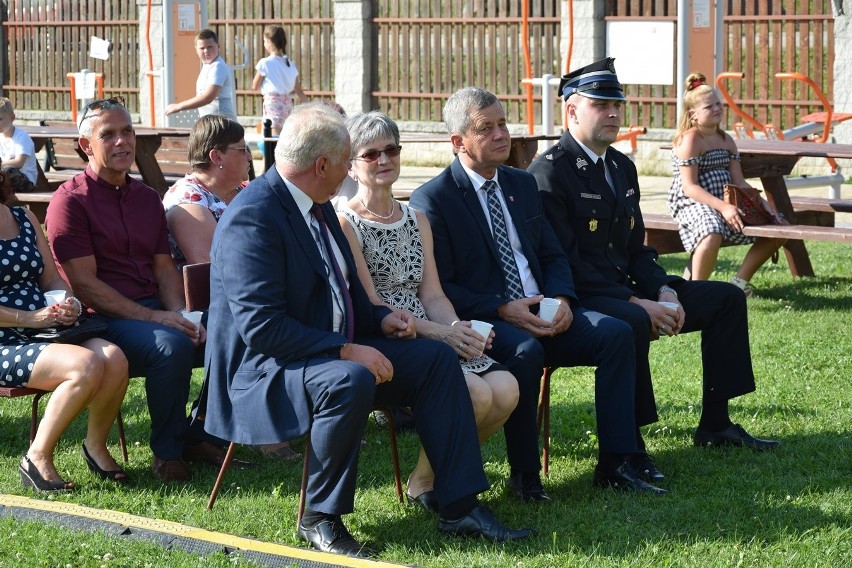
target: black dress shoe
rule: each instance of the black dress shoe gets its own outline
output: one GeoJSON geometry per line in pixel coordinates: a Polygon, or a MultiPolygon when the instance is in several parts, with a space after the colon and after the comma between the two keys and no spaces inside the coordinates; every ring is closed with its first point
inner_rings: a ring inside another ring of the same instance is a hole
{"type": "Polygon", "coordinates": [[[668,493],[666,490],[655,486],[641,479],[629,461],[625,461],[614,470],[606,472],[598,465],[595,470],[593,484],[599,487],[607,487],[618,490],[625,491],[630,491],[660,495],[668,493]]]}
{"type": "Polygon", "coordinates": [[[406,498],[409,504],[416,507],[421,507],[428,512],[434,513],[438,513],[439,509],[438,502],[434,490],[428,490],[415,497],[413,497],[406,492],[406,498]]]}
{"type": "Polygon", "coordinates": [[[552,501],[544,489],[541,482],[540,477],[537,473],[516,473],[507,480],[506,485],[512,494],[519,499],[526,502],[530,501],[537,502],[547,502],[552,501]]]}
{"type": "Polygon", "coordinates": [[[301,538],[308,542],[319,551],[355,557],[375,557],[376,552],[355,540],[345,526],[339,516],[329,515],[310,527],[305,527],[300,523],[298,527],[298,533],[301,538]]]}
{"type": "Polygon", "coordinates": [[[638,477],[649,483],[658,483],[665,480],[664,474],[658,469],[650,455],[646,452],[639,452],[630,456],[630,462],[635,470],[638,477]]]}
{"type": "MultiPolygon", "coordinates": [[[[226,453],[225,448],[220,447],[210,442],[204,441],[199,443],[190,445],[188,444],[184,446],[182,457],[184,461],[192,463],[204,463],[219,469],[224,461],[226,453]]],[[[247,469],[253,467],[253,463],[234,458],[231,463],[231,467],[237,469],[247,469]]]]}
{"type": "Polygon", "coordinates": [[[696,446],[729,446],[744,447],[759,451],[763,451],[773,449],[780,446],[780,441],[755,438],[746,432],[743,427],[738,424],[733,424],[726,429],[720,432],[711,432],[699,429],[696,430],[693,438],[696,446]]]}
{"type": "Polygon", "coordinates": [[[535,531],[531,529],[510,529],[501,523],[486,506],[479,504],[469,513],[459,519],[451,520],[439,518],[439,530],[453,536],[479,536],[497,542],[502,542],[527,538],[535,531]]]}

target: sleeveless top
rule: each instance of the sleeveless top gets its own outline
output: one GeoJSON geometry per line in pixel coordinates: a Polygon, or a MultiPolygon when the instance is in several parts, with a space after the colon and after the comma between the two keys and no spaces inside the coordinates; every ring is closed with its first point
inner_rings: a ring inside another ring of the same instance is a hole
{"type": "MultiPolygon", "coordinates": [[[[365,219],[348,207],[344,207],[340,210],[353,228],[360,244],[377,293],[382,300],[395,308],[408,310],[418,318],[427,319],[425,309],[417,294],[424,273],[424,256],[421,238],[414,210],[399,202],[403,214],[401,219],[392,223],[383,223],[365,219]]],[[[482,373],[497,363],[486,355],[469,360],[459,358],[463,372],[482,373]]]]}

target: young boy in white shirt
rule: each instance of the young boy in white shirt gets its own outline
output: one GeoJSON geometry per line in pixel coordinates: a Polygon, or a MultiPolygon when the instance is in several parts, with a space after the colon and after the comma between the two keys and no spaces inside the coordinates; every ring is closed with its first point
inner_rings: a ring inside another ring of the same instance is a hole
{"type": "Polygon", "coordinates": [[[33,141],[27,133],[14,125],[15,115],[11,100],[0,96],[0,158],[3,166],[10,166],[18,168],[31,182],[35,184],[38,172],[33,141]]]}

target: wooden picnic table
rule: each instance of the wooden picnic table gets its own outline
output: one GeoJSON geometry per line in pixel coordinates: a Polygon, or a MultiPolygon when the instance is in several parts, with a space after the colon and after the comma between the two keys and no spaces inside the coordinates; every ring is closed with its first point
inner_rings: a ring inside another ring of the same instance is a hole
{"type": "MultiPolygon", "coordinates": [[[[162,195],[169,187],[162,170],[155,156],[164,139],[169,137],[184,138],[189,136],[190,130],[177,128],[156,128],[140,126],[135,128],[136,140],[135,162],[143,181],[162,195]]],[[[34,142],[36,152],[40,151],[48,141],[54,139],[77,140],[79,136],[77,129],[71,125],[56,125],[52,126],[26,126],[26,130],[34,142]]],[[[35,186],[42,191],[48,190],[46,178],[39,163],[39,183],[35,186]]],[[[87,161],[86,157],[78,147],[78,152],[81,156],[81,168],[85,167],[87,161]]]]}
{"type": "MultiPolygon", "coordinates": [[[[852,159],[852,144],[820,143],[810,142],[743,139],[737,139],[736,143],[741,156],[741,165],[745,178],[760,177],[769,202],[792,223],[796,223],[796,217],[784,176],[788,175],[801,157],[812,157],[852,159]]],[[[785,245],[785,252],[791,272],[795,276],[814,276],[814,271],[803,241],[796,239],[789,239],[785,245]]]]}
{"type": "MultiPolygon", "coordinates": [[[[754,139],[735,139],[741,158],[741,167],[745,178],[760,178],[769,202],[792,224],[796,224],[796,217],[784,176],[789,175],[800,158],[807,157],[852,159],[852,144],[820,143],[813,142],[754,139]]],[[[814,276],[814,271],[802,238],[849,242],[846,234],[848,230],[829,228],[813,230],[803,228],[792,230],[784,247],[790,270],[794,276],[814,276]]],[[[755,236],[774,236],[783,226],[767,226],[762,229],[751,227],[749,233],[755,236]]],[[[671,150],[672,144],[664,144],[660,148],[671,150]]]]}
{"type": "MultiPolygon", "coordinates": [[[[516,168],[525,169],[529,166],[536,154],[539,141],[544,140],[557,140],[562,136],[558,135],[542,135],[512,136],[510,154],[505,164],[516,168]]],[[[400,144],[404,146],[408,144],[419,143],[446,143],[449,151],[451,148],[449,135],[419,134],[403,134],[400,138],[400,144]]],[[[264,137],[264,167],[267,171],[274,163],[274,149],[277,142],[277,137],[264,137]]]]}

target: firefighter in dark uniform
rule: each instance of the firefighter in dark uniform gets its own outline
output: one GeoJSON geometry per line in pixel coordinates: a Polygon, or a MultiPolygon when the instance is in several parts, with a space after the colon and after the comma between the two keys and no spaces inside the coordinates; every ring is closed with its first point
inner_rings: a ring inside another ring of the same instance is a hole
{"type": "MultiPolygon", "coordinates": [[[[729,419],[728,400],[756,390],[749,346],[746,300],[741,289],[727,283],[710,281],[689,281],[667,274],[657,262],[657,251],[643,244],[645,230],[640,207],[640,191],[636,167],[628,157],[609,146],[615,141],[622,119],[622,107],[626,99],[610,57],[564,75],[560,84],[564,117],[569,129],[556,144],[538,157],[528,168],[538,182],[546,215],[569,258],[577,292],[583,307],[625,320],[634,330],[636,361],[636,419],[638,427],[658,420],[648,360],[650,342],[658,337],[694,331],[702,332],[703,400],[701,417],[693,438],[697,446],[735,445],[763,451],[780,445],[777,441],[757,439],[729,419]]],[[[645,445],[637,431],[641,449],[645,445]]]]}

